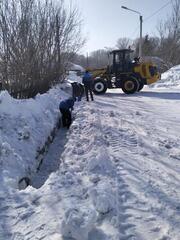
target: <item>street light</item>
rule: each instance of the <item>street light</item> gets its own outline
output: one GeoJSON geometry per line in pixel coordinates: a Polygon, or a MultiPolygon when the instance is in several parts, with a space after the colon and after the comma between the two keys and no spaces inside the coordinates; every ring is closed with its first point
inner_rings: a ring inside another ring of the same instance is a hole
{"type": "Polygon", "coordinates": [[[139,56],[141,59],[142,55],[142,26],[143,18],[140,12],[137,11],[126,7],[125,6],[121,6],[122,9],[123,7],[123,9],[131,11],[136,13],[139,14],[140,24],[140,34],[139,49],[139,56]]]}

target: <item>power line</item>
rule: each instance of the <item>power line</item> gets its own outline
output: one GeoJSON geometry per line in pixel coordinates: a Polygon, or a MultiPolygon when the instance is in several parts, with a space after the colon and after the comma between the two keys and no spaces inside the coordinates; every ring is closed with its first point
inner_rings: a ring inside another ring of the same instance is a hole
{"type": "MultiPolygon", "coordinates": [[[[143,20],[143,22],[147,21],[159,12],[171,3],[173,2],[171,1],[173,0],[169,1],[164,5],[156,11],[149,16],[143,20]]],[[[137,26],[137,27],[133,32],[130,37],[131,38],[135,33],[136,35],[136,33],[138,30],[139,26],[137,26]]]]}
{"type": "Polygon", "coordinates": [[[171,1],[173,0],[169,1],[159,9],[152,14],[148,17],[143,20],[146,21],[148,20],[159,12],[171,3],[173,2],[171,1]]]}

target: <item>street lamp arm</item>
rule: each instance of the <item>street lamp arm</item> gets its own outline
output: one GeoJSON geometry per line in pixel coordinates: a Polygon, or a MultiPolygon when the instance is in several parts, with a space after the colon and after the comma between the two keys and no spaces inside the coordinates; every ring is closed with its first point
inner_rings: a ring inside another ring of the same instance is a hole
{"type": "Polygon", "coordinates": [[[141,13],[135,10],[128,8],[124,6],[121,6],[122,9],[123,7],[123,9],[131,11],[136,13],[140,15],[141,15],[141,13]]]}

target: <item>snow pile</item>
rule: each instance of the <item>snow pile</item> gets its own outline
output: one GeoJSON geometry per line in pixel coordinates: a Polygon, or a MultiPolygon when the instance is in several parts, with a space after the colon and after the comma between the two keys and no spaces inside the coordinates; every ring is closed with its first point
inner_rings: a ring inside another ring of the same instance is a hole
{"type": "Polygon", "coordinates": [[[37,95],[34,99],[22,100],[18,100],[13,98],[5,91],[0,92],[0,169],[1,183],[10,186],[17,188],[18,181],[23,177],[30,176],[31,173],[36,170],[39,163],[36,158],[38,153],[43,147],[51,133],[51,132],[56,125],[60,116],[58,107],[60,100],[68,96],[58,87],[53,89],[52,89],[47,93],[41,95],[37,95]]]}
{"type": "Polygon", "coordinates": [[[103,174],[103,175],[107,173],[111,173],[113,169],[112,163],[110,159],[110,157],[107,151],[101,147],[99,153],[93,158],[89,160],[87,167],[89,172],[95,173],[98,174],[103,174]]]}
{"type": "Polygon", "coordinates": [[[98,213],[102,214],[106,214],[115,209],[116,204],[115,206],[116,201],[115,200],[115,196],[116,192],[112,190],[112,184],[108,183],[106,179],[99,181],[99,183],[92,189],[91,189],[90,193],[89,193],[91,197],[95,208],[98,213]]]}
{"type": "Polygon", "coordinates": [[[77,82],[82,83],[82,77],[76,75],[78,74],[74,71],[69,71],[69,73],[67,77],[68,82],[71,82],[69,83],[73,82],[77,82]]]}
{"type": "Polygon", "coordinates": [[[66,211],[64,218],[62,222],[62,235],[65,237],[74,238],[72,239],[79,240],[88,240],[88,235],[89,233],[95,226],[97,216],[95,211],[94,210],[86,209],[84,211],[79,209],[70,209],[66,211]]]}
{"type": "Polygon", "coordinates": [[[175,66],[170,69],[161,75],[161,80],[160,80],[156,83],[151,85],[151,87],[160,88],[180,88],[180,65],[176,65],[178,66],[175,66]]]}
{"type": "MultiPolygon", "coordinates": [[[[111,219],[115,217],[117,213],[116,208],[116,198],[117,194],[116,179],[113,179],[114,171],[114,166],[107,150],[102,147],[103,142],[105,143],[101,136],[101,123],[97,117],[97,113],[92,111],[92,113],[87,119],[85,114],[86,112],[87,106],[82,103],[77,103],[80,105],[74,110],[76,118],[72,124],[69,133],[69,137],[63,153],[61,156],[61,163],[59,171],[50,175],[49,179],[45,183],[40,190],[40,191],[45,193],[41,205],[45,204],[50,201],[50,205],[54,206],[55,201],[57,203],[56,210],[61,228],[59,229],[63,239],[70,238],[77,240],[90,240],[97,239],[102,240],[109,239],[113,240],[114,234],[118,232],[111,219]],[[107,215],[110,215],[110,219],[108,223],[112,232],[100,226],[97,228],[98,223],[107,215]],[[60,196],[59,200],[55,199],[58,195],[60,196]],[[50,195],[52,199],[48,199],[50,195]],[[46,194],[48,191],[48,197],[46,194]]],[[[48,209],[45,205],[43,208],[48,209]]]]}

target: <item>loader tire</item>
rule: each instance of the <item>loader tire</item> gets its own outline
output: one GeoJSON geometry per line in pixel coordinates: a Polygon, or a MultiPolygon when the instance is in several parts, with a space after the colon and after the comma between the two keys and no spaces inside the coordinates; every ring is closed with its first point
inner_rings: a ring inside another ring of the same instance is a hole
{"type": "Polygon", "coordinates": [[[142,90],[144,86],[144,83],[140,81],[139,82],[139,87],[137,91],[138,91],[138,92],[142,90]]]}
{"type": "Polygon", "coordinates": [[[138,91],[139,87],[139,83],[137,79],[133,77],[130,77],[130,78],[123,81],[122,86],[122,91],[127,94],[132,94],[138,91]]]}
{"type": "Polygon", "coordinates": [[[96,94],[104,94],[106,92],[107,88],[107,84],[105,80],[101,79],[96,79],[95,81],[94,79],[93,92],[96,94]]]}

